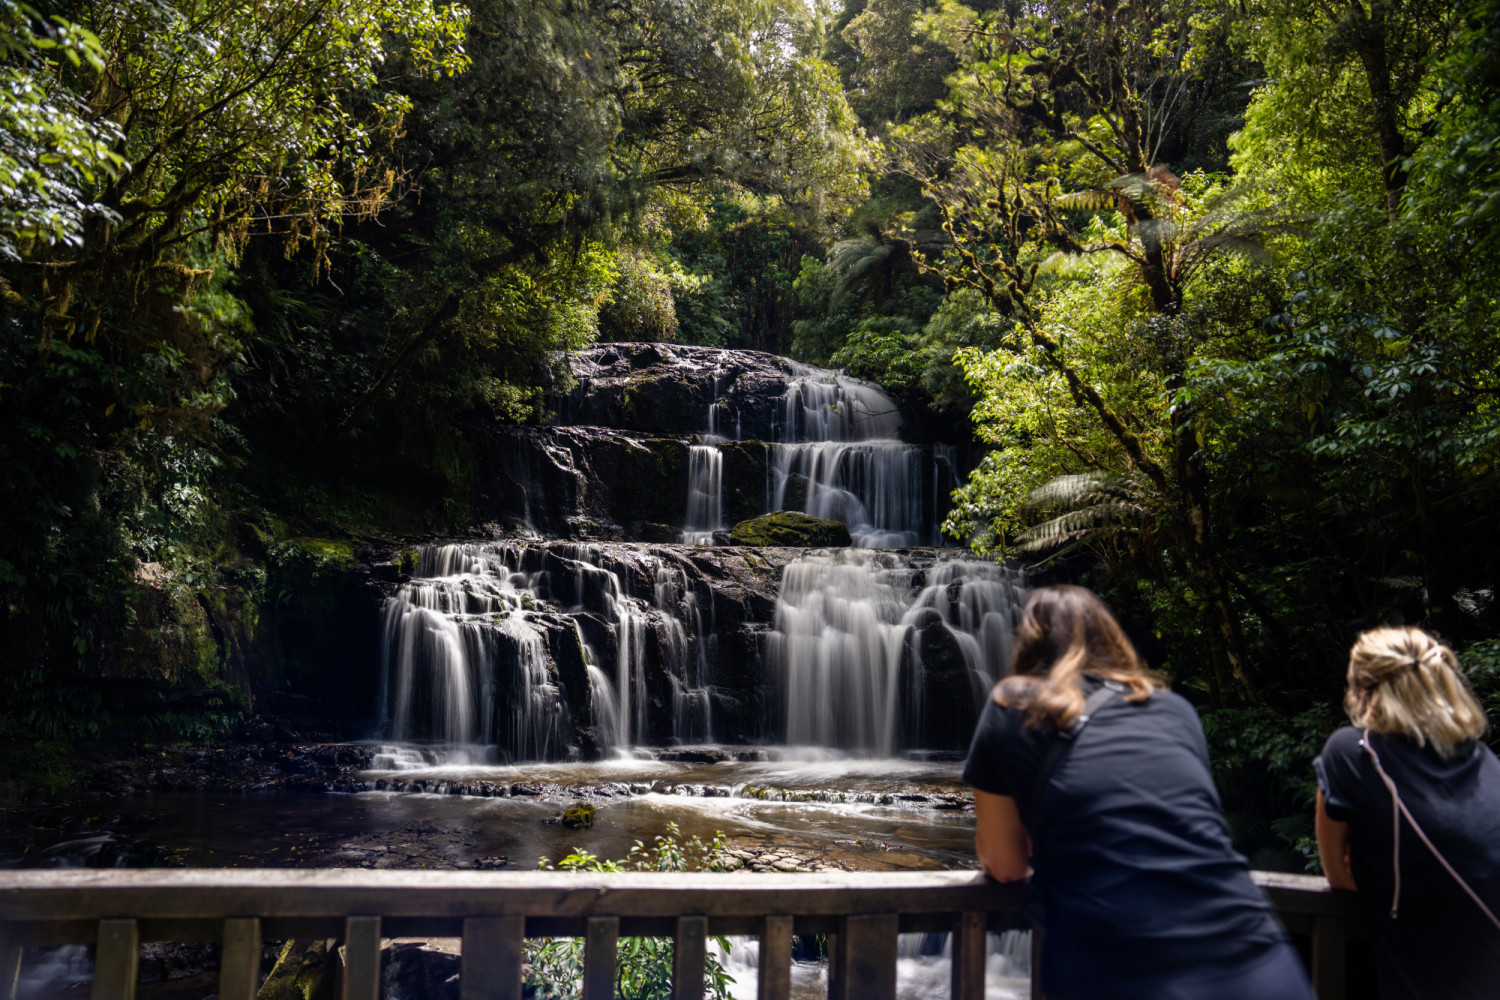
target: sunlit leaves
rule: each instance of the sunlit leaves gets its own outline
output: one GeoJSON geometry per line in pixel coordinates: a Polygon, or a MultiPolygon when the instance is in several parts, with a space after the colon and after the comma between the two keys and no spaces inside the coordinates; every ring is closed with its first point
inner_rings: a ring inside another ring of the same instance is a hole
{"type": "Polygon", "coordinates": [[[425,0],[328,0],[310,5],[279,0],[219,3],[214,0],[152,0],[91,6],[90,23],[110,56],[104,84],[89,97],[98,119],[127,121],[124,150],[133,172],[113,193],[124,220],[117,237],[124,244],[164,248],[188,232],[205,228],[236,240],[257,232],[310,235],[334,219],[379,210],[398,178],[375,158],[394,138],[409,104],[401,84],[413,74],[449,74],[468,65],[462,49],[467,13],[460,5],[437,6],[425,0]]]}
{"type": "Polygon", "coordinates": [[[96,37],[88,30],[58,18],[42,19],[34,9],[11,0],[0,0],[0,51],[6,63],[0,70],[0,258],[20,260],[22,241],[33,241],[75,248],[81,245],[87,219],[118,220],[118,213],[98,200],[100,187],[121,174],[125,162],[115,148],[121,133],[115,122],[95,119],[80,96],[61,82],[63,65],[92,74],[103,68],[104,51],[96,37]]]}

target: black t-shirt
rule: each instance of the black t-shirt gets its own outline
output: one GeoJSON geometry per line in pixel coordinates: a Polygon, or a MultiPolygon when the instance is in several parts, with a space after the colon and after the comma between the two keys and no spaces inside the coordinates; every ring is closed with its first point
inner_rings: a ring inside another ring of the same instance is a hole
{"type": "MultiPolygon", "coordinates": [[[[1393,800],[1360,742],[1362,733],[1347,726],[1332,735],[1314,764],[1330,818],[1350,824],[1350,861],[1367,926],[1374,940],[1382,1000],[1477,1000],[1500,997],[1500,933],[1443,868],[1403,818],[1400,842],[1401,889],[1397,918],[1391,919],[1393,880],[1393,800]]],[[[1443,856],[1495,913],[1500,914],[1500,761],[1487,747],[1471,741],[1448,760],[1401,737],[1371,734],[1372,744],[1410,812],[1443,856]]]]}
{"type": "Polygon", "coordinates": [[[1135,705],[1115,696],[1098,709],[1054,771],[1041,816],[1037,815],[1037,776],[1056,732],[1046,727],[1026,728],[1023,710],[987,704],[976,730],[963,777],[979,790],[1013,798],[1034,843],[1032,894],[1047,932],[1041,970],[1047,992],[1072,997],[1113,996],[1121,981],[1130,980],[1133,995],[1151,996],[1151,984],[1172,982],[1210,965],[1227,970],[1258,960],[1285,936],[1264,894],[1251,882],[1247,861],[1233,849],[1211,773],[1202,727],[1192,707],[1178,695],[1162,691],[1135,705]]]}

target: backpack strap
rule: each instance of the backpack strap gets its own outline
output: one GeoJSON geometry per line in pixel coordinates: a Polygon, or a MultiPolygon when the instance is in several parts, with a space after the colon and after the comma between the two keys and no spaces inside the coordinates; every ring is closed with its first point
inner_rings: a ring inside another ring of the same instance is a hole
{"type": "Polygon", "coordinates": [[[1387,789],[1392,799],[1393,839],[1393,893],[1390,912],[1391,920],[1397,919],[1401,889],[1400,850],[1401,817],[1405,818],[1419,838],[1433,856],[1496,928],[1500,930],[1500,919],[1486,904],[1438,850],[1403,801],[1393,780],[1385,770],[1372,742],[1370,728],[1364,728],[1360,745],[1369,756],[1380,779],[1387,789]]]}
{"type": "Polygon", "coordinates": [[[1052,778],[1064,758],[1092,717],[1111,699],[1124,691],[1124,685],[1110,680],[1103,680],[1098,688],[1087,697],[1082,712],[1068,728],[1057,732],[1038,771],[1034,788],[1035,809],[1033,821],[1039,824],[1052,778]]]}

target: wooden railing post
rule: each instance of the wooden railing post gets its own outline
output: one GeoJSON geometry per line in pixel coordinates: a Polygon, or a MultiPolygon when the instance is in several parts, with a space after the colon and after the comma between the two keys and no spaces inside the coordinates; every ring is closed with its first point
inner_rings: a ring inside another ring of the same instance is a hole
{"type": "Polygon", "coordinates": [[[837,950],[840,955],[840,994],[836,999],[830,987],[830,1000],[895,1000],[898,933],[898,915],[893,913],[851,915],[840,919],[837,950]]]}
{"type": "Polygon", "coordinates": [[[777,915],[764,918],[759,945],[758,988],[758,1000],[790,1000],[790,984],[792,952],[793,916],[777,915]]]}
{"type": "Polygon", "coordinates": [[[845,954],[841,946],[841,934],[833,933],[826,936],[827,958],[827,1000],[849,1000],[846,990],[846,971],[845,954]]]}
{"type": "Polygon", "coordinates": [[[345,953],[342,1000],[380,1000],[381,946],[381,918],[377,916],[350,916],[345,921],[344,949],[345,953]]]}
{"type": "Polygon", "coordinates": [[[522,1000],[522,969],[524,951],[525,919],[522,915],[491,917],[467,918],[463,921],[460,981],[460,1000],[522,1000]]]}
{"type": "Polygon", "coordinates": [[[673,963],[672,1000],[704,1000],[707,950],[707,918],[702,916],[682,916],[677,919],[674,938],[673,963]]]}
{"type": "Polygon", "coordinates": [[[1045,941],[1045,932],[1040,925],[1034,924],[1031,929],[1030,946],[1030,994],[1031,1000],[1045,1000],[1045,996],[1040,972],[1042,963],[1041,959],[1045,941]]]}
{"type": "Polygon", "coordinates": [[[584,976],[582,1000],[614,1000],[617,963],[617,951],[619,931],[619,919],[615,917],[589,917],[586,923],[584,962],[584,976]]]}
{"type": "Polygon", "coordinates": [[[104,919],[99,921],[94,976],[91,995],[92,1000],[133,1000],[137,983],[140,940],[137,921],[133,919],[104,919]]]}
{"type": "Polygon", "coordinates": [[[223,926],[219,984],[219,1000],[255,1000],[260,983],[261,953],[260,920],[253,918],[226,918],[223,926]]]}
{"type": "Polygon", "coordinates": [[[965,912],[956,920],[953,932],[951,952],[951,995],[954,1000],[983,1000],[985,991],[986,935],[985,913],[981,912],[965,912]]]}
{"type": "Polygon", "coordinates": [[[1314,920],[1312,938],[1311,961],[1311,979],[1318,1000],[1346,1000],[1346,930],[1343,917],[1335,915],[1319,915],[1314,920]]]}

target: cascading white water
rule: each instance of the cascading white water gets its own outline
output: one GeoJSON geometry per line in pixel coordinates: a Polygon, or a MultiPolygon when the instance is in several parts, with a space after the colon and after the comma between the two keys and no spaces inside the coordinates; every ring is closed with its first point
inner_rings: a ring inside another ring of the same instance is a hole
{"type": "Polygon", "coordinates": [[[725,527],[723,520],[723,456],[718,445],[725,439],[718,433],[719,412],[725,405],[719,400],[722,363],[713,371],[712,391],[707,411],[707,428],[697,444],[689,445],[688,494],[685,524],[681,540],[684,544],[703,545],[713,544],[713,533],[725,527]]]}
{"type": "Polygon", "coordinates": [[[576,543],[501,542],[423,547],[418,577],[396,589],[383,608],[382,736],[395,740],[494,746],[512,760],[552,760],[565,752],[569,726],[568,704],[544,629],[571,626],[566,638],[576,645],[588,694],[589,718],[600,750],[627,747],[649,738],[647,670],[659,660],[672,696],[672,733],[679,743],[712,739],[708,654],[714,645],[685,570],[668,555],[637,554],[634,562],[654,587],[648,599],[630,594],[625,571],[602,546],[576,543]],[[607,625],[613,678],[584,638],[579,622],[586,617],[607,625]],[[555,578],[560,569],[570,566],[567,580],[555,578]]]}
{"type": "Polygon", "coordinates": [[[936,526],[924,523],[923,448],[899,439],[902,420],[896,400],[875,386],[804,366],[783,397],[777,426],[780,441],[773,446],[774,509],[797,509],[814,516],[845,522],[857,547],[890,548],[916,545],[926,536],[936,541],[936,526]]]}
{"type": "Polygon", "coordinates": [[[688,584],[687,577],[680,567],[665,566],[656,574],[655,607],[663,613],[664,645],[667,658],[667,673],[672,689],[673,738],[682,743],[712,741],[711,693],[708,686],[706,649],[708,641],[697,607],[697,595],[688,584]],[[689,660],[693,660],[698,684],[690,685],[686,679],[691,675],[687,667],[689,660]],[[690,634],[685,620],[677,617],[680,608],[685,608],[691,619],[692,629],[690,634]]]}
{"type": "Polygon", "coordinates": [[[717,444],[697,444],[689,446],[689,482],[686,519],[682,540],[685,544],[712,544],[714,532],[723,528],[723,456],[717,444]]]}
{"type": "Polygon", "coordinates": [[[923,731],[926,669],[915,634],[920,629],[937,629],[960,650],[967,708],[977,710],[992,683],[1008,666],[1013,624],[1024,601],[1024,589],[1014,572],[990,563],[956,559],[934,565],[918,592],[916,574],[908,562],[887,553],[852,550],[808,554],[785,567],[767,652],[784,680],[787,741],[889,755],[933,737],[923,731]]]}

